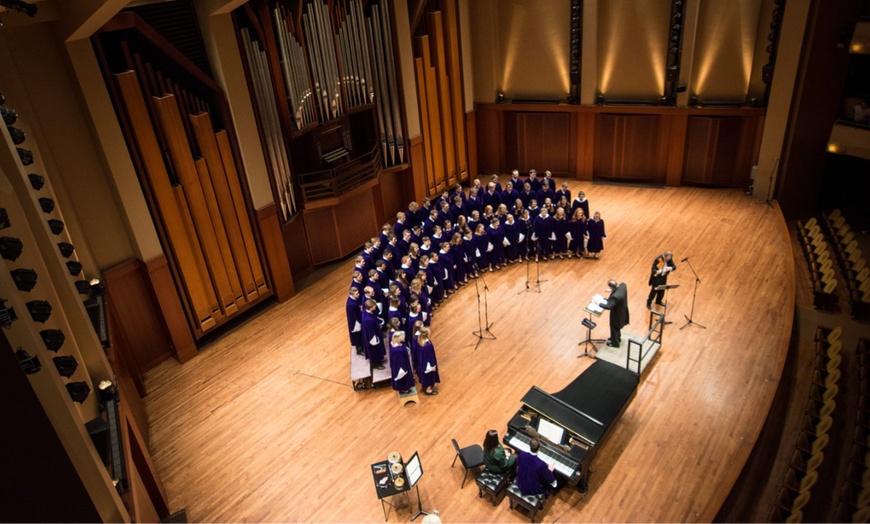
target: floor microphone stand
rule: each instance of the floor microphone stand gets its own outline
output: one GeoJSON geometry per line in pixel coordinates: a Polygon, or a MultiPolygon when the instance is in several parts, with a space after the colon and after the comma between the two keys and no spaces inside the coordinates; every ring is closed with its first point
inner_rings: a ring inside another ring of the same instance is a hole
{"type": "Polygon", "coordinates": [[[679,329],[681,330],[690,325],[695,325],[704,329],[707,327],[705,326],[693,321],[693,317],[695,304],[696,296],[698,285],[701,282],[696,271],[695,271],[687,257],[685,260],[687,262],[695,277],[695,281],[691,311],[689,316],[685,316],[687,320],[687,323],[679,329]]]}
{"type": "Polygon", "coordinates": [[[475,263],[475,268],[479,273],[479,278],[475,279],[475,285],[477,293],[478,309],[478,318],[479,330],[472,333],[479,339],[474,345],[475,351],[483,339],[491,340],[495,340],[496,336],[490,331],[492,324],[488,320],[488,303],[487,296],[488,288],[483,275],[475,263]],[[481,312],[481,294],[483,297],[483,312],[484,316],[482,321],[481,312]],[[483,281],[483,294],[480,291],[479,281],[483,281]]]}
{"type": "MultiPolygon", "coordinates": [[[[516,294],[519,294],[531,291],[535,291],[541,294],[540,283],[542,282],[540,279],[540,272],[538,258],[538,243],[533,241],[534,245],[534,251],[536,262],[536,280],[534,283],[538,286],[537,290],[531,289],[530,285],[532,282],[530,278],[530,268],[531,266],[530,253],[527,253],[526,260],[526,274],[525,289],[516,294]]],[[[530,239],[531,231],[531,227],[527,225],[527,232],[526,230],[527,239],[530,239]]]]}

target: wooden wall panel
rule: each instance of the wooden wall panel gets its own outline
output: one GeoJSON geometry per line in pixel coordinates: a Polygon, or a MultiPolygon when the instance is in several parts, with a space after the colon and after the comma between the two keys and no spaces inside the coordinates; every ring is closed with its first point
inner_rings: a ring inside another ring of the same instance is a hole
{"type": "Polygon", "coordinates": [[[367,241],[380,232],[380,225],[377,220],[376,212],[371,191],[363,191],[333,208],[335,220],[338,226],[342,256],[358,249],[367,241]]]}
{"type": "MultiPolygon", "coordinates": [[[[263,239],[263,249],[275,297],[279,303],[293,297],[296,293],[293,275],[282,235],[278,206],[274,202],[257,211],[257,220],[263,239]]],[[[305,251],[305,242],[301,246],[305,251]]]]}
{"type": "Polygon", "coordinates": [[[476,132],[478,165],[476,176],[481,173],[499,172],[502,160],[502,154],[504,147],[503,133],[501,127],[502,112],[495,110],[490,106],[475,104],[475,128],[476,132]]]}
{"type": "Polygon", "coordinates": [[[479,172],[478,167],[477,129],[476,125],[476,111],[473,110],[466,113],[465,125],[467,138],[468,164],[469,178],[472,179],[476,178],[479,172]]]}
{"type": "Polygon", "coordinates": [[[683,183],[720,186],[730,186],[736,170],[741,142],[740,131],[742,124],[741,119],[725,117],[689,117],[687,126],[685,160],[683,176],[683,183]]]}
{"type": "Polygon", "coordinates": [[[333,212],[333,208],[327,207],[305,211],[305,224],[309,250],[314,264],[320,264],[342,257],[339,241],[337,226],[333,212]]]}
{"type": "Polygon", "coordinates": [[[664,183],[665,177],[664,169],[660,167],[662,163],[659,140],[662,117],[656,115],[600,114],[595,150],[594,173],[595,177],[664,183]]]}
{"type": "Polygon", "coordinates": [[[131,357],[137,368],[145,372],[164,360],[171,357],[170,349],[171,343],[163,319],[162,312],[154,300],[144,269],[144,264],[137,259],[133,258],[104,270],[102,276],[106,283],[109,296],[109,312],[117,321],[117,325],[123,331],[122,338],[128,342],[127,346],[118,349],[130,351],[124,357],[131,357]]]}
{"type": "MultiPolygon", "coordinates": [[[[408,192],[405,186],[407,182],[411,181],[413,176],[412,168],[401,170],[397,170],[383,171],[379,177],[379,192],[381,205],[376,214],[378,226],[378,231],[380,231],[380,225],[386,222],[394,223],[397,211],[407,209],[407,204],[413,199],[408,197],[408,192]]],[[[406,159],[412,151],[414,144],[414,138],[410,142],[410,147],[406,149],[406,159]]]]}
{"type": "Polygon", "coordinates": [[[289,262],[291,274],[297,277],[310,273],[313,269],[313,262],[310,254],[308,250],[307,229],[305,226],[306,219],[303,214],[298,214],[293,218],[281,226],[281,231],[286,257],[289,262]]]}
{"type": "Polygon", "coordinates": [[[173,355],[181,364],[195,357],[197,351],[183,303],[180,297],[167,260],[165,256],[160,256],[145,263],[148,278],[170,338],[173,355]]]}
{"type": "Polygon", "coordinates": [[[571,116],[566,113],[527,113],[518,115],[516,123],[516,131],[517,135],[516,144],[519,157],[516,161],[516,168],[523,172],[527,171],[533,168],[539,171],[550,170],[556,176],[564,176],[568,174],[571,161],[571,116]]]}

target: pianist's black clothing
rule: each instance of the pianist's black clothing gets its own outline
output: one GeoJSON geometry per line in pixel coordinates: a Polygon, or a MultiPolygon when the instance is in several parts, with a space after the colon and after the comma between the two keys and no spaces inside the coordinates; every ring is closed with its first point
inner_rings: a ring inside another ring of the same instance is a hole
{"type": "Polygon", "coordinates": [[[544,494],[548,496],[550,492],[554,489],[555,480],[555,476],[546,463],[535,454],[522,452],[517,459],[517,471],[516,484],[520,491],[524,495],[531,495],[544,494]]]}
{"type": "Polygon", "coordinates": [[[621,328],[629,323],[629,312],[627,304],[627,288],[625,283],[621,283],[612,292],[606,303],[601,304],[602,308],[610,310],[610,328],[611,332],[610,339],[611,343],[618,346],[621,342],[621,328]]]}
{"type": "Polygon", "coordinates": [[[517,459],[516,455],[507,456],[503,446],[499,444],[494,448],[488,452],[484,452],[484,459],[485,469],[493,473],[500,474],[513,470],[516,466],[517,459]]]}

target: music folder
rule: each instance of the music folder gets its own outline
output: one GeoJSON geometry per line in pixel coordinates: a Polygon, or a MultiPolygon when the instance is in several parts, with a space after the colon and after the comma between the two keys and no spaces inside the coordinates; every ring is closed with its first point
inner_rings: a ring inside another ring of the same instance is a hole
{"type": "Polygon", "coordinates": [[[599,305],[603,302],[606,302],[606,299],[599,294],[595,294],[592,298],[589,303],[585,308],[586,311],[591,313],[595,315],[599,315],[603,312],[603,308],[599,305]]]}

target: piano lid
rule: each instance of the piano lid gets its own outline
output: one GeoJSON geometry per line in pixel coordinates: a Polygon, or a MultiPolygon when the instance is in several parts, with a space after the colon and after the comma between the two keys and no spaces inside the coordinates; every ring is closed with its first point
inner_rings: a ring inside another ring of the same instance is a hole
{"type": "Polygon", "coordinates": [[[551,395],[534,386],[521,400],[524,404],[568,429],[592,445],[598,442],[632,396],[639,382],[639,376],[621,367],[598,359],[583,373],[562,390],[551,395]]]}

